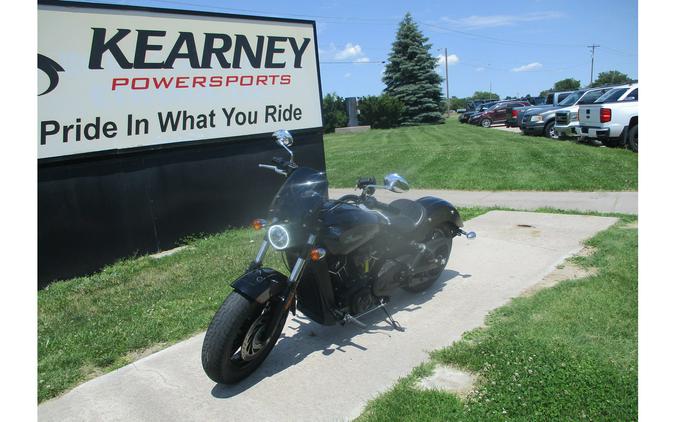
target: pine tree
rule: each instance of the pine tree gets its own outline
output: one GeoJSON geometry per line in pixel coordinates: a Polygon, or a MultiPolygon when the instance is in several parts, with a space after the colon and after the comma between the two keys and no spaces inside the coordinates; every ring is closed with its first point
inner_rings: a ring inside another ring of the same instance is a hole
{"type": "Polygon", "coordinates": [[[400,24],[383,78],[386,93],[400,100],[404,106],[401,118],[401,125],[415,125],[423,123],[443,123],[442,109],[441,76],[436,72],[437,60],[430,53],[431,44],[428,44],[428,38],[424,37],[408,12],[400,24]]]}

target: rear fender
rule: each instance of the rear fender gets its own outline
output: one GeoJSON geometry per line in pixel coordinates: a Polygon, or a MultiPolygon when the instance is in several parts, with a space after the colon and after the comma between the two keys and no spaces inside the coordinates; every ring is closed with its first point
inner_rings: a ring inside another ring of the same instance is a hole
{"type": "MultiPolygon", "coordinates": [[[[426,209],[426,220],[420,227],[420,231],[425,237],[432,228],[444,223],[449,224],[457,228],[463,227],[463,221],[458,211],[451,203],[436,197],[427,196],[416,200],[426,209]]],[[[454,237],[460,233],[454,232],[454,237]]]]}
{"type": "Polygon", "coordinates": [[[271,268],[259,268],[246,273],[230,284],[234,290],[250,300],[262,304],[266,303],[269,299],[278,295],[287,295],[289,287],[287,276],[271,268]]]}

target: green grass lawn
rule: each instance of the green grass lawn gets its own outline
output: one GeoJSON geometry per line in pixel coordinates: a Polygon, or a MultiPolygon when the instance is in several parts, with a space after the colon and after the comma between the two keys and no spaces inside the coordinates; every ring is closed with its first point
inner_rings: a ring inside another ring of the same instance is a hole
{"type": "MultiPolygon", "coordinates": [[[[466,333],[461,340],[450,347],[432,353],[430,362],[421,366],[386,393],[371,401],[358,421],[464,421],[509,420],[530,421],[569,420],[597,420],[620,421],[637,420],[637,325],[638,321],[637,278],[637,230],[615,227],[597,235],[587,243],[598,251],[590,257],[574,259],[579,265],[598,268],[597,275],[573,281],[567,281],[529,297],[515,298],[512,303],[493,312],[486,321],[486,327],[466,333]],[[421,391],[413,385],[419,377],[429,374],[434,365],[447,364],[466,369],[478,375],[478,383],[466,400],[441,391],[421,391]]],[[[632,217],[623,217],[623,223],[633,221],[632,217]]]]}
{"type": "MultiPolygon", "coordinates": [[[[189,247],[173,255],[158,259],[142,257],[120,261],[91,276],[52,283],[48,288],[38,292],[38,392],[40,401],[54,396],[90,377],[124,365],[135,359],[133,352],[161,343],[172,343],[205,329],[219,305],[231,290],[229,283],[242,273],[256,253],[262,234],[248,229],[233,229],[220,234],[189,242],[189,247]]],[[[271,263],[279,267],[279,261],[271,263]]]]}
{"type": "Polygon", "coordinates": [[[358,176],[376,176],[380,178],[391,172],[397,172],[406,177],[414,188],[473,190],[616,191],[637,190],[637,154],[622,149],[593,147],[572,142],[556,141],[541,137],[532,137],[459,123],[453,116],[446,124],[371,131],[353,134],[332,134],[325,136],[325,151],[327,171],[331,187],[353,187],[358,176]]]}
{"type": "MultiPolygon", "coordinates": [[[[55,396],[92,377],[125,365],[138,358],[136,352],[159,344],[165,346],[186,338],[205,329],[219,306],[231,290],[229,283],[241,275],[255,255],[260,244],[262,233],[247,229],[233,229],[226,232],[189,242],[187,248],[167,257],[156,259],[145,256],[118,262],[91,276],[56,282],[38,293],[38,400],[42,401],[55,396]]],[[[284,272],[285,268],[277,254],[268,251],[265,263],[284,272]]],[[[468,219],[488,211],[483,208],[462,208],[462,217],[468,219]]]]}

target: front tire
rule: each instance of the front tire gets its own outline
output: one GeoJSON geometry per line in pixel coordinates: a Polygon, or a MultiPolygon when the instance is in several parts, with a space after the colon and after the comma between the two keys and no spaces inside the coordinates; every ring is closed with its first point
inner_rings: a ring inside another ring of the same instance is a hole
{"type": "Polygon", "coordinates": [[[482,120],[481,119],[480,125],[485,128],[490,128],[492,124],[492,122],[490,119],[486,118],[482,120]]]}
{"type": "Polygon", "coordinates": [[[552,121],[548,123],[547,123],[544,128],[544,134],[547,138],[552,139],[558,139],[558,135],[556,133],[554,128],[555,124],[556,123],[552,121]]]}
{"type": "Polygon", "coordinates": [[[288,311],[283,311],[276,325],[272,326],[272,320],[276,306],[282,306],[282,302],[269,302],[264,305],[249,300],[237,292],[233,292],[225,300],[213,318],[207,330],[204,340],[201,358],[203,368],[209,378],[218,383],[227,384],[233,384],[247,377],[262,363],[274,346],[285,324],[288,311]],[[271,334],[266,333],[271,330],[271,334]]]}

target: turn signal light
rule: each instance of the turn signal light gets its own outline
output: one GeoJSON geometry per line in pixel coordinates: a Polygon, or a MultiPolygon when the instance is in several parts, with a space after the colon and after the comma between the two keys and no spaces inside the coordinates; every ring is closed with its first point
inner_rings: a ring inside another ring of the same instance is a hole
{"type": "Polygon", "coordinates": [[[310,255],[310,259],[314,262],[316,262],[324,258],[326,254],[326,250],[322,248],[315,248],[311,250],[310,255]]]}
{"type": "Polygon", "coordinates": [[[258,231],[267,226],[267,221],[263,219],[255,219],[251,224],[254,230],[258,231]]]}
{"type": "Polygon", "coordinates": [[[606,123],[610,121],[611,121],[612,116],[612,112],[610,108],[601,108],[600,111],[600,122],[602,123],[606,123]]]}

